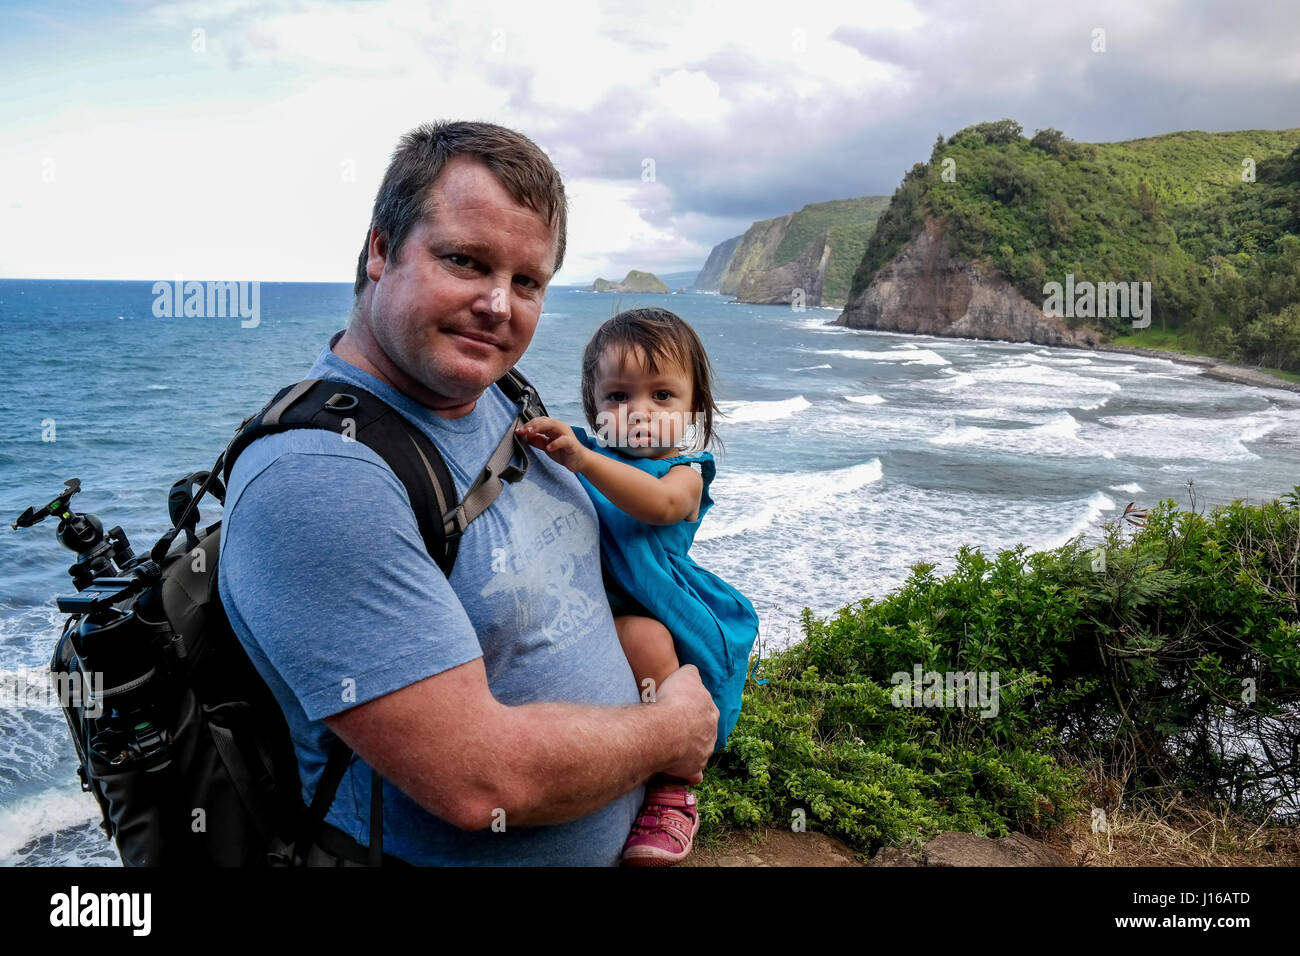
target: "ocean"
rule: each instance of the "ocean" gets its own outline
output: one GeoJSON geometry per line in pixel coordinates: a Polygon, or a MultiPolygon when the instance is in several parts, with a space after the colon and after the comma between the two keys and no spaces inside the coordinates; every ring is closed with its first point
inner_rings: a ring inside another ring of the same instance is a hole
{"type": "MultiPolygon", "coordinates": [[[[1192,481],[1198,508],[1271,499],[1300,483],[1300,393],[1217,382],[1190,366],[1125,354],[849,330],[828,325],[837,310],[742,305],[718,295],[618,296],[555,286],[522,367],[557,418],[583,425],[578,385],[580,353],[591,332],[618,307],[671,307],[698,330],[717,371],[716,395],[725,414],[714,507],[700,529],[692,556],[746,594],[761,612],[764,644],[771,651],[798,639],[797,618],[805,605],[818,616],[898,587],[918,561],[949,572],[959,545],[978,547],[989,555],[1021,543],[1036,551],[1082,535],[1091,540],[1132,501],[1147,508],[1168,497],[1187,509],[1192,481]]],[[[262,283],[256,326],[237,318],[155,318],[152,282],[0,280],[0,423],[0,515],[8,525],[28,506],[45,504],[74,476],[83,483],[73,506],[123,528],[140,552],[167,528],[166,494],[174,480],[211,465],[239,422],[282,386],[300,378],[351,308],[351,284],[262,283]]],[[[0,865],[120,865],[115,851],[98,828],[99,807],[77,784],[75,754],[60,710],[14,703],[13,686],[46,667],[62,620],[53,599],[73,591],[67,572],[74,555],[58,546],[51,521],[0,536],[0,865]]],[[[202,514],[205,524],[220,515],[215,503],[202,514]]]]}

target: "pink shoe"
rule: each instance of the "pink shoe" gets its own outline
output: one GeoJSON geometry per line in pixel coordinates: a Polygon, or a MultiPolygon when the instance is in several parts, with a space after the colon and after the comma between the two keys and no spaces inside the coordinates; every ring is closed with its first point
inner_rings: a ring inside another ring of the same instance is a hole
{"type": "Polygon", "coordinates": [[[695,796],[681,784],[667,784],[647,788],[645,802],[626,843],[622,856],[624,864],[630,866],[667,866],[682,862],[691,852],[693,839],[700,825],[695,796]]]}

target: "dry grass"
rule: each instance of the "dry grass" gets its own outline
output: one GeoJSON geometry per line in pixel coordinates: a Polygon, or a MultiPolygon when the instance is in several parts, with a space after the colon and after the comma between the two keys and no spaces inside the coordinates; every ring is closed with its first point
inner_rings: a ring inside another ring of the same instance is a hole
{"type": "Polygon", "coordinates": [[[1187,795],[1175,794],[1164,800],[1133,800],[1125,791],[1124,781],[1102,778],[1093,771],[1089,778],[1089,793],[1094,805],[1104,811],[1103,827],[1093,828],[1094,813],[1079,815],[1057,829],[1039,835],[1039,839],[1056,849],[1069,861],[1079,866],[1197,866],[1220,867],[1253,866],[1300,866],[1300,824],[1267,821],[1263,824],[1249,822],[1230,813],[1211,810],[1187,795]]]}

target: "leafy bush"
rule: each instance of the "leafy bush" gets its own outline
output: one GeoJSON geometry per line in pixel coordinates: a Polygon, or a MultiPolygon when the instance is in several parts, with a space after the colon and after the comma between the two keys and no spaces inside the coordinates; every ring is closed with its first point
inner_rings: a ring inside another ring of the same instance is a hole
{"type": "Polygon", "coordinates": [[[940,578],[931,564],[916,564],[906,583],[879,602],[866,599],[822,621],[803,610],[803,642],[762,662],[765,685],[748,684],[739,723],[698,791],[705,824],[786,827],[801,810],[810,828],[836,834],[860,850],[908,843],[947,828],[994,836],[1016,829],[1038,832],[1085,808],[1083,766],[1100,765],[1109,776],[1128,781],[1131,799],[1155,798],[1171,788],[1261,820],[1280,808],[1296,812],[1300,724],[1292,713],[1300,696],[1300,485],[1280,500],[1253,508],[1238,501],[1206,517],[1163,500],[1131,538],[1113,521],[1100,545],[1085,545],[1081,536],[1054,550],[1028,554],[1024,544],[987,559],[978,549],[960,548],[954,572],[940,578]],[[924,671],[998,672],[998,713],[986,719],[970,708],[895,706],[895,688],[909,683],[917,665],[924,671]]]}

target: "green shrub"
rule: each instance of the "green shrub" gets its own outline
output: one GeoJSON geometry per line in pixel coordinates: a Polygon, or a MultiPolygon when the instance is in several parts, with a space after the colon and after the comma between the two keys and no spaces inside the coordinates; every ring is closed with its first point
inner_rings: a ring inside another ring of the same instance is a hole
{"type": "Polygon", "coordinates": [[[1279,500],[1255,507],[1236,502],[1206,517],[1161,501],[1139,531],[1112,521],[1102,541],[1089,546],[1079,537],[1054,550],[1029,554],[1024,544],[989,559],[976,549],[960,548],[952,573],[938,577],[932,564],[915,564],[906,583],[880,601],[866,599],[822,621],[803,610],[803,642],[761,662],[762,685],[748,684],[739,723],[698,791],[706,825],[788,827],[802,812],[809,828],[833,833],[862,851],[924,839],[945,828],[995,836],[1013,829],[1039,832],[1086,808],[1082,766],[1099,761],[1108,775],[1129,781],[1132,797],[1153,796],[1172,788],[1262,820],[1272,808],[1296,806],[1298,728],[1282,715],[1300,699],[1300,498],[1299,486],[1279,500]],[[894,688],[919,665],[922,671],[998,672],[999,707],[987,720],[972,708],[894,706],[894,688]]]}

